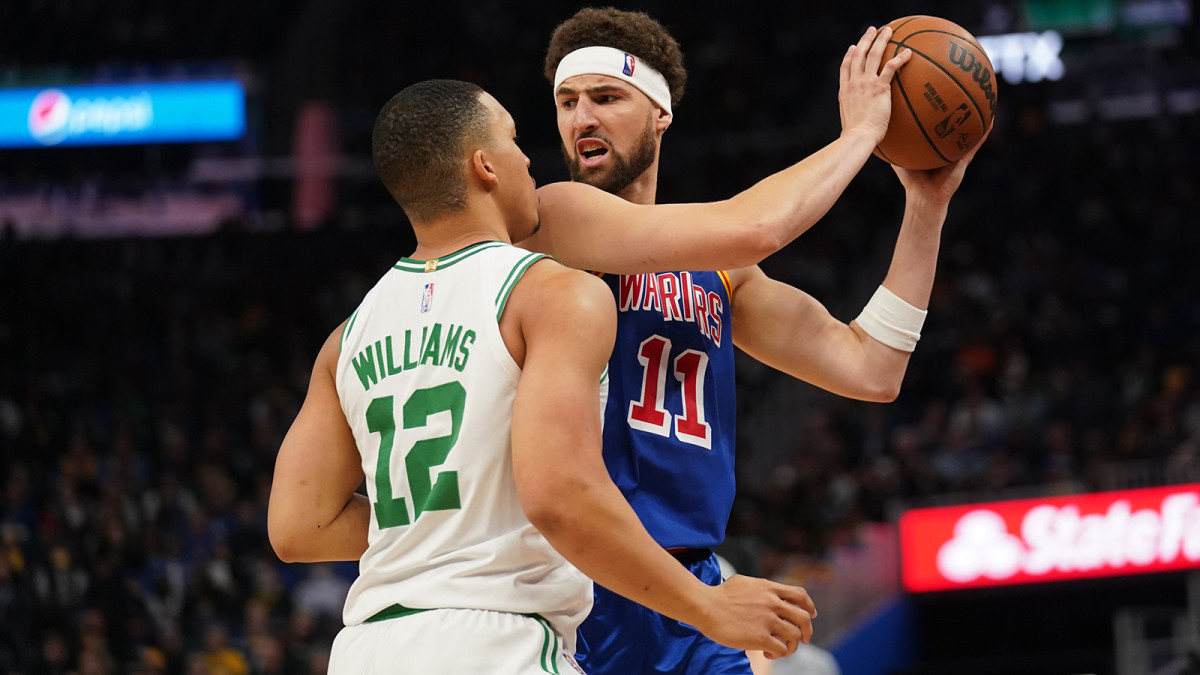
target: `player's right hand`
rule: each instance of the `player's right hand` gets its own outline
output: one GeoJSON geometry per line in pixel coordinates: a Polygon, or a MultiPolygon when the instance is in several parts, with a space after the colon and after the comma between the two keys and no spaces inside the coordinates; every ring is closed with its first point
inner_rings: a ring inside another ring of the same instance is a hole
{"type": "Polygon", "coordinates": [[[891,28],[886,26],[881,29],[869,28],[855,45],[850,47],[844,57],[839,71],[839,109],[843,132],[853,129],[862,129],[871,134],[876,144],[882,140],[888,128],[891,112],[891,83],[894,73],[911,58],[911,51],[906,48],[892,58],[883,63],[883,56],[892,33],[891,28]]]}
{"type": "Polygon", "coordinates": [[[695,626],[710,639],[735,649],[763,651],[767,658],[774,659],[792,654],[801,642],[807,643],[813,634],[812,620],[816,615],[815,605],[805,589],[763,579],[734,575],[720,585],[712,588],[713,606],[705,625],[695,626]]]}

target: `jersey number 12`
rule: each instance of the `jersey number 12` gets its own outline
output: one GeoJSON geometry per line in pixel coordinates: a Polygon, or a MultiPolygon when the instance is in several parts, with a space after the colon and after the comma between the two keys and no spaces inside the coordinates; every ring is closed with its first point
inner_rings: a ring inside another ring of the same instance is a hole
{"type": "Polygon", "coordinates": [[[447,436],[417,441],[405,456],[406,471],[414,512],[411,519],[405,497],[395,497],[390,472],[396,426],[393,396],[375,398],[368,406],[366,415],[369,432],[381,434],[375,477],[377,501],[372,505],[380,529],[408,525],[426,511],[460,509],[460,498],[457,471],[442,471],[431,483],[431,469],[444,463],[459,434],[465,402],[465,390],[459,382],[449,382],[435,387],[415,390],[403,404],[402,413],[403,430],[425,427],[429,417],[443,411],[451,412],[451,432],[447,436]]]}

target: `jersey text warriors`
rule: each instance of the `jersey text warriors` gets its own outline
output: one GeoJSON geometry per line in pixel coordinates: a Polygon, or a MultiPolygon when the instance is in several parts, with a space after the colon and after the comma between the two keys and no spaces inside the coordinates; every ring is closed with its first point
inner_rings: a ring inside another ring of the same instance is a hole
{"type": "Polygon", "coordinates": [[[668,272],[655,274],[604,276],[615,296],[619,313],[616,343],[609,364],[610,387],[605,415],[603,453],[611,475],[655,540],[664,547],[711,548],[722,542],[735,491],[734,457],[735,395],[729,283],[723,272],[668,272]]]}

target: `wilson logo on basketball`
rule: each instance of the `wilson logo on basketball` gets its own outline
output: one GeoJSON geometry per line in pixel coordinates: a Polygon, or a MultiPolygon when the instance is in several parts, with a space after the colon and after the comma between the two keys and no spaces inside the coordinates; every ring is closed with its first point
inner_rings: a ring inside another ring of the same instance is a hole
{"type": "Polygon", "coordinates": [[[996,104],[996,96],[993,88],[991,71],[966,47],[952,40],[949,40],[947,57],[950,62],[960,67],[963,71],[971,74],[973,79],[979,86],[988,101],[990,110],[994,112],[996,104]]]}

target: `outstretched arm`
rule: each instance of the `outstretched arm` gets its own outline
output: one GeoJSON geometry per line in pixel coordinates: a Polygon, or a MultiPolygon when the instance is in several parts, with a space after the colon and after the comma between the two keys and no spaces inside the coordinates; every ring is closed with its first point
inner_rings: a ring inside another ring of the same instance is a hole
{"type": "Polygon", "coordinates": [[[615,338],[615,309],[610,292],[597,278],[547,262],[533,266],[516,288],[505,311],[519,321],[526,351],[513,412],[513,467],[521,502],[530,520],[560,553],[596,582],[654,610],[690,624],[719,642],[742,649],[761,649],[780,656],[793,652],[798,641],[810,639],[814,606],[803,589],[740,576],[722,586],[711,587],[698,580],[652,539],[611,479],[602,460],[598,386],[615,338]]]}
{"type": "Polygon", "coordinates": [[[309,562],[359,559],[367,548],[370,511],[367,498],[355,491],[363,479],[358,450],[337,398],[334,376],[341,330],[341,325],[327,339],[316,360],[305,401],[283,442],[277,457],[268,510],[268,536],[276,553],[284,562],[309,562]]]}
{"type": "MultiPolygon", "coordinates": [[[[891,316],[879,321],[877,312],[867,311],[848,325],[833,318],[822,304],[802,291],[768,278],[757,267],[737,271],[730,276],[734,284],[733,309],[734,339],[738,346],[761,362],[837,394],[869,401],[892,401],[898,394],[917,335],[896,335],[886,327],[896,323],[891,316]]],[[[906,207],[890,267],[882,287],[911,307],[901,312],[920,312],[926,309],[934,279],[942,229],[950,201],[979,145],[958,162],[938,170],[920,171],[896,170],[906,190],[906,207]]]]}
{"type": "Polygon", "coordinates": [[[839,103],[843,129],[840,137],[800,162],[766,178],[728,200],[702,204],[636,205],[582,183],[556,183],[539,188],[541,231],[521,243],[523,247],[552,254],[574,268],[628,274],[678,269],[732,269],[757,263],[807,230],[828,211],[869,157],[885,133],[890,119],[890,82],[895,71],[911,57],[907,50],[880,66],[890,29],[869,30],[847,52],[840,68],[839,103]]]}

